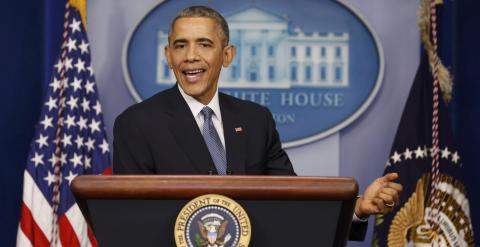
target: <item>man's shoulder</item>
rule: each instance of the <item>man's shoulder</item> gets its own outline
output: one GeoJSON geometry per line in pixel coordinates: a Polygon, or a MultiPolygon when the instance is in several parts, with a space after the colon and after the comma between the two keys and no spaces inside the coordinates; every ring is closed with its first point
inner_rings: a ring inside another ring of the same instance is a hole
{"type": "Polygon", "coordinates": [[[259,104],[258,103],[247,100],[240,99],[231,95],[220,92],[219,93],[219,97],[220,101],[224,104],[234,105],[242,109],[249,110],[264,111],[268,108],[259,104]]]}
{"type": "Polygon", "coordinates": [[[260,114],[258,113],[264,114],[268,112],[269,112],[268,108],[257,103],[251,101],[245,100],[243,100],[227,94],[219,92],[219,98],[222,109],[222,111],[225,106],[240,112],[240,113],[255,114],[260,114]]]}
{"type": "Polygon", "coordinates": [[[241,118],[243,121],[250,122],[251,120],[252,124],[261,124],[266,121],[269,122],[272,117],[272,115],[268,108],[252,101],[244,100],[222,93],[219,93],[220,106],[222,112],[227,111],[230,116],[237,118],[241,118]]]}
{"type": "Polygon", "coordinates": [[[175,97],[174,95],[176,87],[173,87],[160,92],[159,92],[152,96],[140,102],[134,104],[130,106],[121,113],[117,118],[118,119],[134,117],[137,118],[143,116],[147,117],[150,116],[160,114],[170,108],[169,104],[175,104],[174,100],[171,99],[175,97]]]}

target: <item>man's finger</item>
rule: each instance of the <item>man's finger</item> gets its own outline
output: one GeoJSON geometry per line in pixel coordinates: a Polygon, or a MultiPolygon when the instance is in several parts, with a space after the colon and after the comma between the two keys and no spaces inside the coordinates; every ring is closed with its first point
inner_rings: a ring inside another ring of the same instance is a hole
{"type": "Polygon", "coordinates": [[[395,204],[392,203],[394,202],[386,203],[383,199],[377,198],[376,198],[373,200],[379,211],[378,210],[377,214],[385,214],[391,212],[394,208],[395,204]]]}
{"type": "Polygon", "coordinates": [[[398,173],[390,173],[386,174],[382,177],[380,178],[384,181],[382,182],[391,182],[395,180],[399,177],[398,173]]]}
{"type": "Polygon", "coordinates": [[[392,196],[390,197],[392,197],[394,202],[398,204],[399,199],[399,195],[397,191],[391,188],[384,188],[379,192],[382,193],[392,196]]]}
{"type": "Polygon", "coordinates": [[[393,182],[388,182],[385,187],[391,188],[397,191],[397,192],[401,192],[403,190],[403,186],[401,184],[393,182]]]}
{"type": "Polygon", "coordinates": [[[386,207],[383,200],[379,198],[374,198],[373,201],[375,205],[378,209],[378,210],[379,211],[374,213],[376,214],[380,213],[385,212],[386,207]]]}
{"type": "Polygon", "coordinates": [[[379,192],[381,192],[391,195],[395,197],[398,197],[399,193],[398,191],[392,188],[386,187],[382,188],[379,192]]]}
{"type": "Polygon", "coordinates": [[[396,202],[395,198],[391,195],[381,192],[376,196],[381,199],[382,199],[384,204],[387,205],[391,205],[395,203],[396,202]]]}

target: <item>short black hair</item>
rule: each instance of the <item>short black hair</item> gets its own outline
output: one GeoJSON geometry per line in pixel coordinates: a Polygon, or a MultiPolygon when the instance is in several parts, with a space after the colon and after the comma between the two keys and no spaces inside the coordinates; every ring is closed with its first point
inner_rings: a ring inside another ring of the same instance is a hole
{"type": "Polygon", "coordinates": [[[174,25],[177,20],[181,18],[194,17],[204,17],[213,19],[219,27],[219,30],[221,30],[221,35],[223,39],[224,46],[228,45],[229,41],[229,28],[227,23],[223,16],[217,11],[213,9],[206,6],[190,6],[183,9],[175,16],[170,25],[169,38],[170,42],[170,37],[173,30],[174,25]]]}

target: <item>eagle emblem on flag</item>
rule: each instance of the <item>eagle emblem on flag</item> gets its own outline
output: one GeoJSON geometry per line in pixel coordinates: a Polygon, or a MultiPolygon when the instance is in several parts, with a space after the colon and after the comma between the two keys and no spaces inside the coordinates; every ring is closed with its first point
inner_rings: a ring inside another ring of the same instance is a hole
{"type": "Polygon", "coordinates": [[[465,229],[470,227],[468,221],[469,216],[468,204],[465,200],[465,192],[463,186],[451,176],[442,174],[438,188],[441,192],[442,198],[438,214],[438,220],[433,221],[429,216],[432,209],[424,204],[429,177],[426,174],[417,181],[416,188],[402,208],[396,214],[392,222],[388,235],[388,246],[394,247],[413,246],[468,246],[468,242],[473,241],[472,231],[465,229]],[[431,229],[438,229],[435,234],[431,229]]]}

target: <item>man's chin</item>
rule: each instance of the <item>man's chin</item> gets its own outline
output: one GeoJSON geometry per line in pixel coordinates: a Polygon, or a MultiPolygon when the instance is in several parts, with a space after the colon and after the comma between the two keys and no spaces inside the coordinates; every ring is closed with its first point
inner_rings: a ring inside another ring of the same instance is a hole
{"type": "Polygon", "coordinates": [[[197,98],[201,96],[203,92],[202,88],[188,87],[184,87],[186,86],[182,87],[182,88],[185,93],[186,94],[192,97],[197,98]]]}
{"type": "Polygon", "coordinates": [[[190,81],[185,79],[179,82],[182,87],[183,88],[187,90],[189,89],[192,90],[198,90],[203,87],[206,83],[202,80],[190,81]]]}

